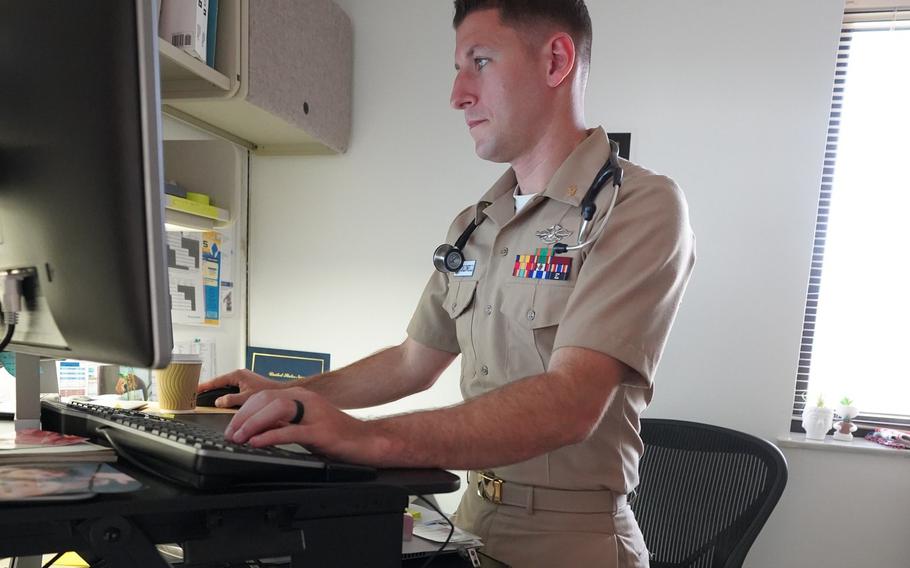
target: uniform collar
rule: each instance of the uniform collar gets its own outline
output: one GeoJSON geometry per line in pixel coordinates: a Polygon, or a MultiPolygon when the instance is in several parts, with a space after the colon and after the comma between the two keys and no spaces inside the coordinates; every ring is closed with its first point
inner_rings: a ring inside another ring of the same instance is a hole
{"type": "Polygon", "coordinates": [[[485,216],[491,218],[497,225],[502,226],[514,215],[515,209],[512,194],[517,182],[514,170],[509,168],[481,198],[475,209],[475,218],[478,223],[485,216]]]}
{"type": "MultiPolygon", "coordinates": [[[[588,130],[588,135],[572,152],[555,173],[541,195],[576,207],[580,204],[598,171],[609,158],[612,152],[607,135],[602,127],[588,130]]],[[[514,213],[514,200],[511,194],[517,182],[514,170],[509,168],[481,198],[475,209],[475,219],[479,222],[485,214],[501,227],[514,213]]]]}
{"type": "Polygon", "coordinates": [[[588,135],[573,151],[554,174],[543,193],[547,197],[574,206],[579,206],[596,175],[609,158],[612,152],[608,138],[602,126],[588,131],[588,135]]]}

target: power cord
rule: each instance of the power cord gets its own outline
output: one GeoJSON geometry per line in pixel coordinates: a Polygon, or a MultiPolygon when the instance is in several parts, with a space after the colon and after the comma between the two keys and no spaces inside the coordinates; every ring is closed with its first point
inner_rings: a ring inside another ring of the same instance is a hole
{"type": "Polygon", "coordinates": [[[0,352],[6,349],[12,339],[18,319],[18,314],[21,309],[22,287],[22,281],[30,276],[35,272],[28,269],[18,270],[18,269],[0,273],[0,282],[2,282],[2,299],[0,299],[0,314],[7,328],[6,334],[0,344],[0,352]]]}
{"type": "Polygon", "coordinates": [[[108,431],[110,428],[106,426],[97,428],[97,432],[101,434],[117,453],[119,457],[126,459],[130,464],[153,476],[163,478],[173,483],[180,485],[186,485],[182,481],[159,470],[156,470],[143,463],[132,455],[124,448],[113,439],[108,431]]]}
{"type": "Polygon", "coordinates": [[[6,324],[7,330],[6,334],[0,343],[0,352],[4,351],[11,341],[16,327],[13,323],[6,324]]]}
{"type": "Polygon", "coordinates": [[[419,495],[416,497],[428,505],[446,521],[450,528],[449,532],[441,547],[434,551],[421,566],[421,568],[426,568],[434,561],[450,542],[455,530],[454,524],[450,520],[434,503],[427,499],[423,495],[419,495]]]}
{"type": "Polygon", "coordinates": [[[43,565],[42,568],[49,568],[58,560],[65,554],[63,553],[58,553],[54,556],[43,565]]]}

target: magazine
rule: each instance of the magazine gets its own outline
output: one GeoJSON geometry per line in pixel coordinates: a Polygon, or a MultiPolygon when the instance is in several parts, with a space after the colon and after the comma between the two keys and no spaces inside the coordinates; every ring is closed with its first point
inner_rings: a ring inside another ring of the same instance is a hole
{"type": "Polygon", "coordinates": [[[110,448],[89,442],[83,437],[61,434],[54,432],[35,429],[28,429],[15,432],[7,432],[0,434],[0,464],[4,465],[39,462],[44,463],[67,462],[114,462],[117,458],[116,453],[110,448]]]}
{"type": "Polygon", "coordinates": [[[123,473],[104,463],[76,463],[65,464],[0,465],[0,501],[42,501],[87,499],[101,493],[119,493],[135,491],[141,488],[142,484],[127,474],[123,473]]]}

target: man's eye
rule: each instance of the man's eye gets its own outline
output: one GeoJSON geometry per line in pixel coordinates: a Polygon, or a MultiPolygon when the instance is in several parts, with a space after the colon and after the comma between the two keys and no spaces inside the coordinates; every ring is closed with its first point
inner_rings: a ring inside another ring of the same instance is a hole
{"type": "Polygon", "coordinates": [[[487,58],[481,57],[479,57],[474,59],[475,64],[475,68],[479,70],[486,66],[489,61],[491,61],[487,58]]]}

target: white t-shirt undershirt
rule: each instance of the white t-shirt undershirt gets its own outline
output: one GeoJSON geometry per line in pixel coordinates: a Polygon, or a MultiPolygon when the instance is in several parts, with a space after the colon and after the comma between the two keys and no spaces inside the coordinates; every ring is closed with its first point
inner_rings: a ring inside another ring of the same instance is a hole
{"type": "Polygon", "coordinates": [[[527,205],[529,201],[535,197],[538,193],[530,194],[519,194],[517,185],[513,191],[513,197],[515,201],[515,212],[517,213],[527,205]]]}

